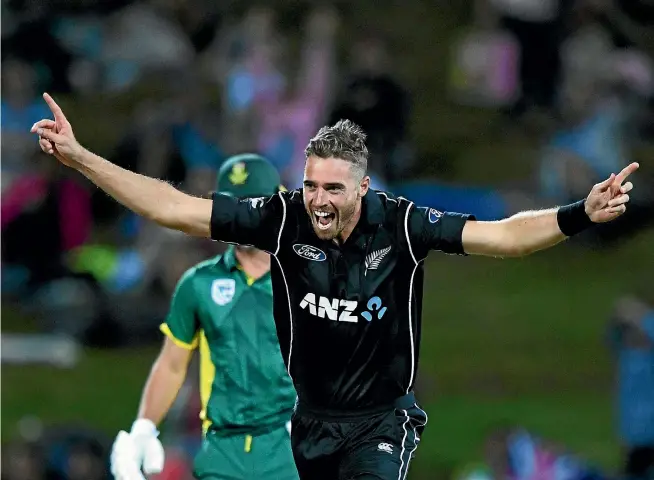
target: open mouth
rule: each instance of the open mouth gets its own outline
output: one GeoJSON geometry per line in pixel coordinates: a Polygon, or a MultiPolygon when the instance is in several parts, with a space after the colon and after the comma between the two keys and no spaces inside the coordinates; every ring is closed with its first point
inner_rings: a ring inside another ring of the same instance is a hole
{"type": "Polygon", "coordinates": [[[328,229],[332,224],[335,218],[335,213],[326,212],[320,211],[313,211],[316,223],[319,229],[324,230],[328,229]]]}

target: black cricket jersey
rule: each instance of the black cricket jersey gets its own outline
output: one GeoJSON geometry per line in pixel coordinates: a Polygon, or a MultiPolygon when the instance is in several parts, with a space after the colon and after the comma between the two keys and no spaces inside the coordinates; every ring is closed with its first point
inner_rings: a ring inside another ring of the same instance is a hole
{"type": "Polygon", "coordinates": [[[299,401],[318,408],[348,411],[386,406],[413,389],[418,363],[420,338],[423,282],[423,261],[431,250],[464,255],[461,238],[464,224],[472,215],[441,212],[384,192],[371,190],[363,197],[361,217],[350,237],[341,245],[317,238],[304,205],[302,189],[279,193],[267,198],[237,199],[223,194],[214,194],[210,236],[215,240],[253,246],[270,253],[276,328],[283,358],[296,389],[299,401]]]}

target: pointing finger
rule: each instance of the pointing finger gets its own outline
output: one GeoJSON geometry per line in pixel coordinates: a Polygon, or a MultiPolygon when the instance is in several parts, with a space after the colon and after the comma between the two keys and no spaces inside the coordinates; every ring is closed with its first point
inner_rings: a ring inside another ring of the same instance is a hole
{"type": "Polygon", "coordinates": [[[624,168],[616,177],[616,181],[618,184],[622,184],[627,177],[634,172],[639,168],[639,164],[635,162],[634,162],[624,168]]]}
{"type": "Polygon", "coordinates": [[[43,97],[55,117],[55,121],[61,124],[65,123],[67,121],[65,116],[63,112],[59,106],[54,100],[48,93],[43,93],[43,97]]]}
{"type": "Polygon", "coordinates": [[[36,132],[38,128],[45,128],[54,129],[56,125],[55,121],[48,119],[44,119],[35,123],[32,127],[30,131],[31,133],[35,133],[36,132]]]}

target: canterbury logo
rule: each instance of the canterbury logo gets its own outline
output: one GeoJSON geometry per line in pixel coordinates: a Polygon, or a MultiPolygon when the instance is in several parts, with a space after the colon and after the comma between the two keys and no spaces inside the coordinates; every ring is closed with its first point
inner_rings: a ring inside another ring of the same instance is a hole
{"type": "Polygon", "coordinates": [[[366,269],[365,274],[366,276],[368,270],[377,270],[381,262],[384,258],[390,251],[392,247],[390,246],[383,249],[378,250],[371,253],[366,257],[365,264],[366,269]]]}

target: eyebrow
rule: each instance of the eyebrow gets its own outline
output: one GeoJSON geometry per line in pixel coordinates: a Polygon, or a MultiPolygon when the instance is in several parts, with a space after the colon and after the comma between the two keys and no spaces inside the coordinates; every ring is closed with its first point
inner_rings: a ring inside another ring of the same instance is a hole
{"type": "MultiPolygon", "coordinates": [[[[346,188],[344,184],[339,182],[329,182],[331,183],[326,183],[322,185],[324,189],[338,188],[342,189],[346,188]]],[[[310,180],[306,180],[302,183],[306,186],[316,186],[316,182],[310,180]]]]}

